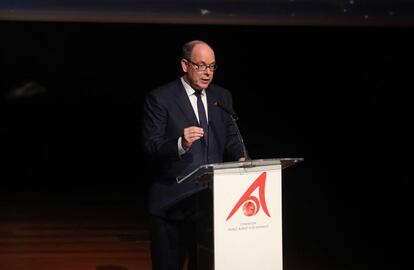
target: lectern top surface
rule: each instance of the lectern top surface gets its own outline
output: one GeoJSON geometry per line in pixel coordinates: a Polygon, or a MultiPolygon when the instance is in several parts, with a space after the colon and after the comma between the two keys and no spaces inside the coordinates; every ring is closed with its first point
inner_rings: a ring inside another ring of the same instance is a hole
{"type": "Polygon", "coordinates": [[[262,166],[281,165],[283,170],[284,169],[291,166],[303,161],[303,158],[282,158],[278,159],[257,159],[238,162],[228,162],[213,164],[209,164],[203,165],[199,167],[185,176],[181,177],[177,177],[177,182],[179,183],[187,181],[191,181],[191,180],[207,174],[212,174],[214,170],[220,169],[243,168],[249,168],[258,166],[262,166]]]}

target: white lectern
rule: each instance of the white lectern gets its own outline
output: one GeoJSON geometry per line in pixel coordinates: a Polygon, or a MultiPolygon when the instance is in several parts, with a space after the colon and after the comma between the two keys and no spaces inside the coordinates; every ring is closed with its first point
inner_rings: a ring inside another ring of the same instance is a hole
{"type": "Polygon", "coordinates": [[[189,181],[195,181],[200,185],[205,187],[202,192],[196,193],[195,196],[200,196],[198,206],[202,212],[206,213],[206,208],[210,208],[209,214],[204,216],[198,231],[198,269],[215,270],[249,270],[253,269],[268,270],[283,270],[282,215],[282,170],[304,160],[300,158],[286,158],[282,159],[264,159],[203,165],[186,176],[176,181],[182,183],[189,181]]]}

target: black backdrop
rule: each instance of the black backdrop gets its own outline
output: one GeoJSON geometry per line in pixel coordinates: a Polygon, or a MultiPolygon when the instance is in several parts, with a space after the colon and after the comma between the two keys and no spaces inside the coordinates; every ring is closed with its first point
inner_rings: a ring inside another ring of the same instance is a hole
{"type": "Polygon", "coordinates": [[[409,170],[411,110],[409,92],[413,87],[411,79],[413,57],[412,28],[232,26],[185,25],[1,22],[1,118],[2,122],[1,141],[2,170],[0,195],[2,204],[123,204],[129,209],[145,204],[147,186],[153,166],[143,159],[139,143],[140,111],[144,95],[151,89],[180,75],[179,59],[181,44],[190,39],[202,39],[214,46],[219,67],[214,81],[232,91],[243,137],[253,158],[304,157],[305,162],[284,172],[285,245],[294,262],[309,270],[306,263],[320,257],[327,269],[368,269],[389,263],[396,269],[402,264],[401,244],[407,236],[409,203],[412,197],[409,170]],[[37,94],[16,97],[13,93],[28,82],[35,82],[46,90],[37,94]]]}

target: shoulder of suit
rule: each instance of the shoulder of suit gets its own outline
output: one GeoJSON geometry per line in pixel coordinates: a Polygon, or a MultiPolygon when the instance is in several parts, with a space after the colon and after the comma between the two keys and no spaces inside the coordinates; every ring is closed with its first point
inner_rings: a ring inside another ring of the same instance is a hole
{"type": "Polygon", "coordinates": [[[231,97],[231,92],[227,89],[218,85],[214,84],[210,84],[210,85],[207,91],[216,95],[221,96],[231,97]]]}
{"type": "Polygon", "coordinates": [[[181,87],[183,87],[180,80],[178,79],[179,80],[174,80],[168,83],[162,85],[150,91],[150,94],[157,95],[157,96],[161,95],[162,96],[166,95],[170,95],[174,94],[174,89],[178,89],[181,87]]]}

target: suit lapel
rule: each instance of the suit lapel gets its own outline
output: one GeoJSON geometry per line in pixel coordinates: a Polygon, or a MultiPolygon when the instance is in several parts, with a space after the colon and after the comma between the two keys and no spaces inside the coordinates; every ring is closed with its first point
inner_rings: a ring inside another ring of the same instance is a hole
{"type": "MultiPolygon", "coordinates": [[[[180,80],[178,80],[177,91],[177,97],[178,95],[177,103],[180,109],[181,109],[189,123],[194,126],[198,126],[198,121],[190,101],[186,91],[180,80]]],[[[218,113],[217,107],[214,103],[218,101],[218,97],[212,91],[207,88],[206,93],[208,108],[208,121],[211,121],[213,119],[217,119],[218,113]]]]}
{"type": "Polygon", "coordinates": [[[181,109],[189,123],[194,126],[198,126],[198,122],[194,111],[186,91],[180,80],[178,81],[177,94],[178,96],[177,103],[180,109],[181,109]]]}
{"type": "Polygon", "coordinates": [[[216,114],[218,113],[217,106],[214,104],[216,103],[218,99],[214,93],[214,92],[208,89],[206,91],[207,95],[208,113],[208,119],[209,123],[212,119],[217,119],[218,115],[216,114]]]}

